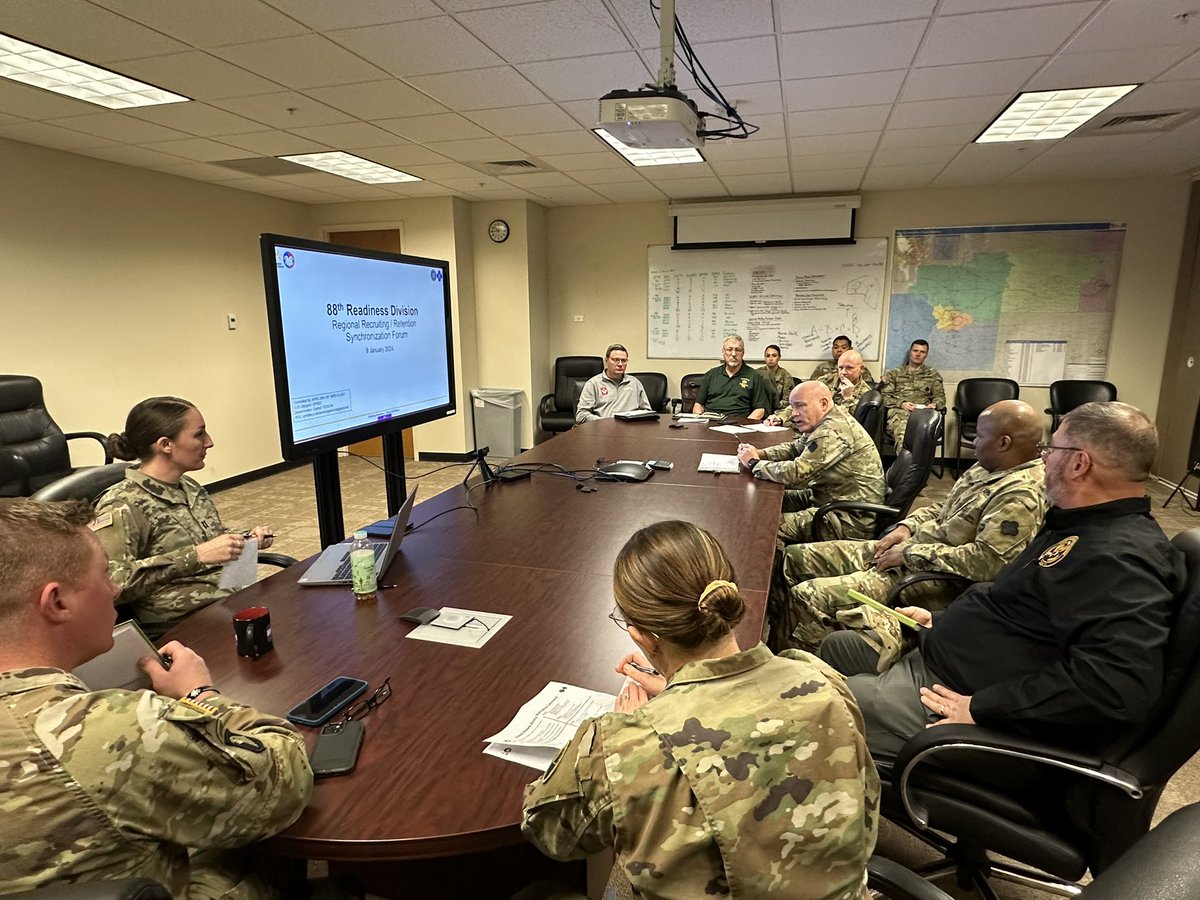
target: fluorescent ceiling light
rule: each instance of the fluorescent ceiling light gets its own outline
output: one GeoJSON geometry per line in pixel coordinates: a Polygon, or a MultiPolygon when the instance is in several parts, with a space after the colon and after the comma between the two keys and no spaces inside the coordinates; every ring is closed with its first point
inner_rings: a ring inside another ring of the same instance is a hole
{"type": "Polygon", "coordinates": [[[1018,96],[982,134],[975,139],[976,143],[1059,139],[1067,135],[1139,86],[1139,84],[1024,93],[1018,96]]]}
{"type": "Polygon", "coordinates": [[[0,34],[0,76],[111,109],[120,109],[184,102],[191,99],[4,34],[0,34]]]}
{"type": "Polygon", "coordinates": [[[422,181],[419,177],[340,151],[278,157],[284,160],[364,183],[372,184],[422,181]]]}
{"type": "Polygon", "coordinates": [[[604,129],[598,128],[593,131],[635,167],[642,167],[704,162],[706,158],[695,148],[643,149],[629,147],[614,137],[604,129]]]}

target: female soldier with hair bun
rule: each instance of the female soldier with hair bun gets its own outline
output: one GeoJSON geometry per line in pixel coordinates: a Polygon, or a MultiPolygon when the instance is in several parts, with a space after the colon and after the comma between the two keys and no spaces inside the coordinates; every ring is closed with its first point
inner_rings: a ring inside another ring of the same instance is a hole
{"type": "MultiPolygon", "coordinates": [[[[159,637],[184,616],[232,593],[219,587],[221,565],[239,557],[247,539],[241,531],[230,531],[223,523],[206,489],[184,473],[204,468],[206,452],[214,445],[201,414],[192,403],[177,397],[152,397],[137,404],[128,414],[125,431],[108,437],[109,451],[118,459],[141,461],[127,470],[126,479],[104,492],[96,502],[98,517],[92,526],[109,559],[109,575],[122,589],[120,602],[131,604],[139,622],[150,638],[159,637]]],[[[264,525],[249,531],[263,550],[273,542],[273,533],[264,525]]]]}
{"type": "Polygon", "coordinates": [[[775,658],[762,643],[740,651],[733,630],[745,612],[732,566],[713,536],[690,523],[668,520],[637,531],[620,552],[614,567],[615,621],[643,652],[625,657],[616,670],[631,679],[618,698],[615,711],[585,722],[544,775],[526,789],[522,832],[546,854],[557,859],[581,858],[612,846],[636,896],[648,898],[692,898],[724,894],[742,898],[866,898],[866,866],[876,839],[879,781],[863,738],[861,714],[839,675],[815,657],[796,650],[775,658]]]}

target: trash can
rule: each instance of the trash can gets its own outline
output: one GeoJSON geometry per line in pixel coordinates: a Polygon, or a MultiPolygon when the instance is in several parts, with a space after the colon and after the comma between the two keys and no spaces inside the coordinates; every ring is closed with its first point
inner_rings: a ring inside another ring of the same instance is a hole
{"type": "Polygon", "coordinates": [[[520,452],[521,438],[521,411],[523,404],[523,392],[515,389],[489,388],[477,388],[470,391],[473,410],[473,435],[476,448],[490,447],[489,456],[511,458],[520,452]]]}

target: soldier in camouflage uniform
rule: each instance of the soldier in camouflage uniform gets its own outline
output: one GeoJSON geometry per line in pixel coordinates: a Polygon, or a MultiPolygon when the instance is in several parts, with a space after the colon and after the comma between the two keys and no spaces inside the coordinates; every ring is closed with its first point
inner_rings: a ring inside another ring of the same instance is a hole
{"type": "Polygon", "coordinates": [[[150,877],[164,884],[175,897],[235,900],[293,896],[289,874],[302,882],[303,871],[289,873],[281,862],[267,863],[261,850],[229,851],[280,832],[299,817],[310,795],[313,780],[302,739],[288,723],[224,698],[213,686],[203,659],[176,641],[162,648],[174,660],[169,671],[153,658],[143,661],[154,690],[88,690],[70,671],[111,647],[116,587],[107,576],[104,553],[86,527],[94,512],[83,502],[55,504],[23,500],[0,503],[0,620],[4,623],[0,647],[0,886],[5,892],[84,880],[150,877]]]}
{"type": "Polygon", "coordinates": [[[929,407],[945,410],[946,402],[943,380],[939,372],[924,364],[930,348],[925,340],[912,341],[906,363],[885,373],[879,387],[887,410],[886,429],[898,449],[902,445],[909,414],[914,408],[929,407]]]}
{"type": "Polygon", "coordinates": [[[818,379],[830,389],[835,404],[852,413],[863,395],[873,389],[870,383],[865,376],[865,369],[860,352],[853,350],[847,350],[839,357],[835,371],[818,379]]]}
{"type": "MultiPolygon", "coordinates": [[[[900,631],[893,618],[868,610],[846,596],[851,587],[883,603],[900,578],[913,572],[935,571],[958,575],[976,581],[992,581],[1003,567],[1017,556],[1040,529],[1045,509],[1044,470],[1037,448],[1043,426],[1034,409],[1023,401],[1003,401],[991,406],[980,416],[975,446],[978,462],[959,478],[943,503],[914,511],[880,541],[832,541],[787,548],[782,571],[788,590],[784,607],[771,610],[772,644],[778,649],[791,646],[815,651],[822,639],[839,625],[869,627],[884,646],[899,648],[900,631]]],[[[906,605],[919,602],[928,609],[944,609],[951,598],[943,584],[914,585],[906,594],[906,605]]],[[[894,657],[894,652],[886,654],[885,664],[894,657]]]]}
{"type": "MultiPolygon", "coordinates": [[[[842,353],[853,348],[849,337],[845,335],[839,335],[833,339],[831,346],[831,360],[825,361],[818,364],[809,376],[809,380],[820,380],[836,372],[838,362],[842,353]]],[[[863,376],[869,384],[874,385],[875,381],[868,368],[863,366],[863,376]]]]}
{"type": "MultiPolygon", "coordinates": [[[[141,466],[128,469],[125,480],[104,492],[97,501],[98,518],[94,529],[110,561],[110,575],[122,591],[122,602],[131,604],[136,617],[149,637],[156,638],[185,616],[232,593],[219,587],[221,565],[238,558],[246,544],[245,532],[228,530],[203,486],[183,473],[203,468],[206,451],[213,446],[199,411],[185,400],[165,397],[147,399],[133,408],[126,423],[126,431],[109,437],[109,447],[116,459],[141,459],[141,466]]],[[[271,545],[274,535],[263,525],[249,531],[262,550],[271,545]]]]}
{"type": "MultiPolygon", "coordinates": [[[[788,487],[784,497],[779,539],[783,545],[809,540],[811,523],[817,506],[837,500],[848,500],[881,503],[884,495],[884,479],[879,454],[872,440],[853,417],[834,405],[828,386],[810,380],[795,387],[790,395],[794,425],[802,432],[798,440],[760,450],[749,444],[739,444],[738,458],[752,470],[755,477],[782,483],[788,487]]],[[[862,538],[871,534],[874,514],[835,510],[824,519],[823,526],[829,537],[862,538]]]]}
{"type": "Polygon", "coordinates": [[[774,410],[784,405],[793,385],[794,378],[788,370],[779,365],[781,357],[781,350],[778,345],[772,344],[765,347],[764,356],[765,365],[756,369],[766,385],[768,390],[770,403],[767,410],[774,410]]]}
{"type": "Polygon", "coordinates": [[[545,774],[526,789],[522,832],[543,852],[557,859],[581,858],[611,846],[636,896],[655,900],[732,896],[748,900],[782,897],[866,899],[865,870],[877,833],[879,781],[862,736],[860,716],[840,677],[814,657],[800,652],[776,658],[761,644],[741,652],[731,629],[745,612],[727,558],[711,536],[687,522],[662,522],[637,532],[621,552],[614,571],[615,617],[645,654],[629,654],[617,668],[632,679],[619,696],[615,712],[585,722],[545,774]],[[635,661],[663,673],[649,676],[628,665],[635,661]]]}

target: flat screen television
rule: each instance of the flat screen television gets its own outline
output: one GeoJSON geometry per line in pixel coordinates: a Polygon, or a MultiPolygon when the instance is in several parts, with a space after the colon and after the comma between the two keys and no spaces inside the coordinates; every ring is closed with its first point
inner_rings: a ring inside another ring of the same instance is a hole
{"type": "Polygon", "coordinates": [[[282,454],[290,461],[455,414],[456,410],[453,363],[449,269],[447,261],[347,247],[266,233],[260,238],[282,454]]]}

